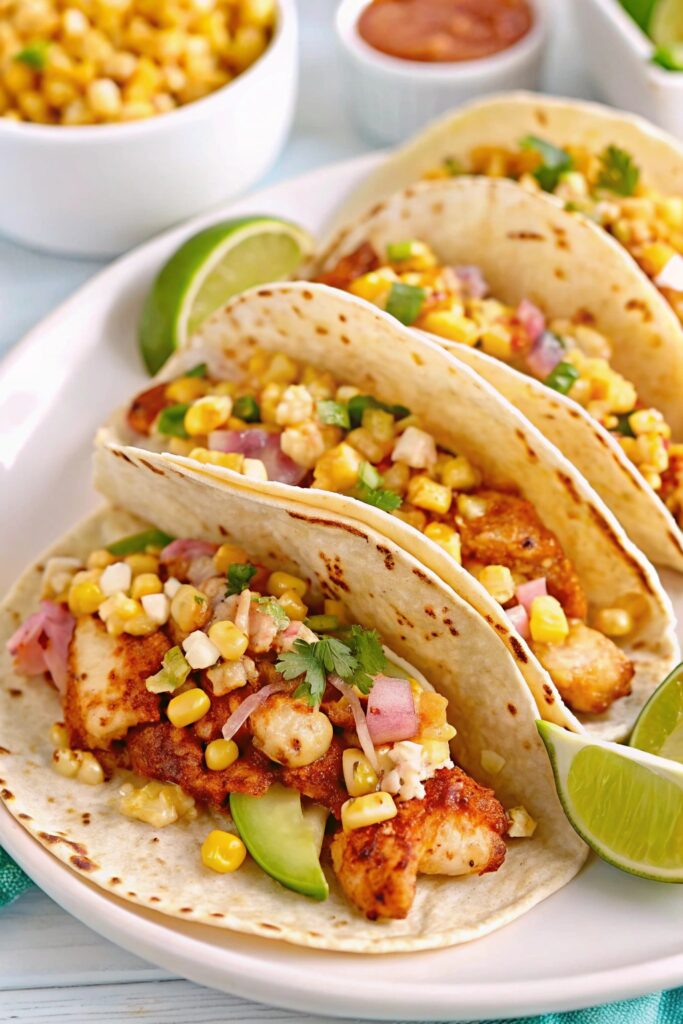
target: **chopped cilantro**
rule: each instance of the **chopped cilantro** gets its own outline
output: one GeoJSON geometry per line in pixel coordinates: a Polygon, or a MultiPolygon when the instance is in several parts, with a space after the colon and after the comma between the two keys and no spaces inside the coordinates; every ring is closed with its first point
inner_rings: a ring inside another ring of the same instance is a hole
{"type": "Polygon", "coordinates": [[[378,409],[391,413],[394,417],[399,419],[410,415],[410,411],[407,407],[400,405],[390,405],[382,402],[369,395],[356,395],[351,398],[348,404],[348,413],[351,427],[358,427],[361,425],[363,414],[367,408],[378,409]]]}
{"type": "Polygon", "coordinates": [[[386,306],[386,312],[393,316],[406,326],[412,325],[419,316],[427,294],[424,288],[400,282],[394,282],[391,286],[386,306]]]}
{"type": "Polygon", "coordinates": [[[317,403],[317,414],[320,421],[327,425],[331,425],[340,427],[344,429],[349,429],[350,425],[349,412],[348,408],[345,404],[332,400],[322,400],[317,403]]]}
{"type": "Polygon", "coordinates": [[[452,157],[446,157],[443,161],[442,166],[449,177],[454,177],[465,173],[465,169],[460,161],[452,157]]]}
{"type": "Polygon", "coordinates": [[[559,183],[562,174],[572,169],[573,163],[571,156],[564,150],[536,136],[528,135],[519,142],[522,149],[535,151],[541,158],[541,163],[534,169],[532,173],[544,191],[553,192],[559,183]]]}
{"type": "Polygon", "coordinates": [[[290,620],[283,608],[274,596],[260,596],[251,598],[253,602],[259,605],[260,610],[270,615],[274,620],[279,631],[286,629],[290,622],[290,620]]]}
{"type": "Polygon", "coordinates": [[[394,491],[382,488],[383,478],[375,468],[369,462],[362,462],[360,466],[354,496],[363,502],[387,512],[394,512],[402,503],[401,497],[394,491]]]}
{"type": "Polygon", "coordinates": [[[579,378],[580,374],[576,367],[569,363],[560,361],[555,367],[548,376],[544,379],[543,383],[554,390],[564,395],[568,394],[575,381],[579,378]]]}
{"type": "Polygon", "coordinates": [[[612,428],[614,432],[626,437],[634,437],[636,436],[630,423],[630,417],[633,413],[624,413],[616,416],[618,422],[616,427],[612,428]]]}
{"type": "Polygon", "coordinates": [[[596,182],[597,186],[622,196],[632,196],[638,184],[640,176],[640,170],[629,153],[613,145],[609,145],[600,156],[601,168],[596,182]]]}
{"type": "Polygon", "coordinates": [[[316,633],[335,632],[339,627],[339,619],[337,615],[329,614],[319,614],[304,618],[304,625],[316,633]]]}
{"type": "Polygon", "coordinates": [[[369,693],[373,683],[373,676],[385,671],[387,662],[378,633],[374,630],[369,630],[355,624],[350,629],[348,643],[355,658],[358,663],[358,669],[353,673],[352,682],[365,694],[369,693]]]}
{"type": "Polygon", "coordinates": [[[193,367],[192,369],[185,371],[184,376],[189,377],[205,378],[207,376],[208,368],[206,363],[200,363],[193,367]]]}
{"type": "Polygon", "coordinates": [[[172,436],[187,439],[189,436],[184,426],[185,415],[190,406],[190,403],[181,403],[169,406],[162,410],[156,421],[156,429],[158,433],[167,436],[172,436]]]}
{"type": "Polygon", "coordinates": [[[154,527],[141,532],[125,537],[107,546],[106,550],[111,554],[117,556],[125,556],[140,552],[144,552],[150,547],[164,548],[173,541],[173,537],[154,527]]]}
{"type": "Polygon", "coordinates": [[[234,563],[229,565],[226,573],[227,583],[226,596],[239,594],[248,587],[251,580],[257,571],[256,567],[249,563],[234,563]]]}
{"type": "Polygon", "coordinates": [[[399,241],[401,242],[389,243],[386,248],[387,257],[390,262],[401,262],[412,258],[420,244],[412,240],[399,241]]]}
{"type": "Polygon", "coordinates": [[[303,675],[304,679],[295,691],[295,697],[303,697],[312,706],[319,705],[324,694],[328,674],[333,673],[349,684],[358,686],[363,693],[368,693],[372,686],[372,676],[383,670],[387,664],[382,649],[380,639],[376,632],[354,625],[347,634],[348,643],[329,636],[310,643],[300,639],[295,640],[292,650],[282,654],[275,666],[288,681],[303,675]]]}
{"type": "Polygon", "coordinates": [[[260,408],[254,397],[250,395],[244,395],[236,398],[233,407],[233,415],[238,418],[246,422],[260,422],[260,408]]]}
{"type": "Polygon", "coordinates": [[[51,42],[44,40],[36,40],[28,44],[22,49],[14,55],[14,59],[24,64],[35,71],[41,71],[44,69],[47,57],[47,52],[51,42]]]}
{"type": "Polygon", "coordinates": [[[380,487],[383,481],[382,476],[372,464],[364,460],[360,466],[358,473],[358,484],[372,489],[380,487]]]}

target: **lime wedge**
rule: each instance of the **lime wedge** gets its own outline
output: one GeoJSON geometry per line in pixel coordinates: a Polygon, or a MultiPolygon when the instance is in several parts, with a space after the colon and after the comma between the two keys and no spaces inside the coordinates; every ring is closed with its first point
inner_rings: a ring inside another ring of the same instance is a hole
{"type": "Polygon", "coordinates": [[[256,215],[217,223],[188,239],[161,269],[145,301],[139,327],[139,343],[144,361],[150,373],[156,373],[176,348],[182,347],[202,323],[233,296],[255,285],[290,277],[313,248],[314,240],[303,228],[277,218],[256,215]]]}
{"type": "Polygon", "coordinates": [[[648,26],[652,12],[657,0],[621,0],[622,6],[644,32],[648,32],[648,26]]]}
{"type": "Polygon", "coordinates": [[[683,5],[680,0],[656,0],[651,12],[647,28],[650,38],[660,47],[669,48],[683,42],[683,5]]]}
{"type": "Polygon", "coordinates": [[[683,71],[683,42],[666,47],[657,46],[652,57],[652,63],[668,71],[683,71]]]}
{"type": "Polygon", "coordinates": [[[673,760],[683,764],[683,662],[675,668],[659,686],[643,708],[635,724],[629,743],[631,747],[673,760]]]}
{"type": "Polygon", "coordinates": [[[566,814],[575,830],[601,858],[624,871],[658,881],[683,882],[683,766],[640,751],[570,733],[558,726],[538,721],[537,727],[549,754],[559,795],[566,814]]]}

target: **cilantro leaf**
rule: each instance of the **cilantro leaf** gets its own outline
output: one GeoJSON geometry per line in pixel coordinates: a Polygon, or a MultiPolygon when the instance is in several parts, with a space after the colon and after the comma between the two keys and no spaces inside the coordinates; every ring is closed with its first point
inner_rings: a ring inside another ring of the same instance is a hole
{"type": "Polygon", "coordinates": [[[596,184],[600,187],[622,196],[632,196],[638,184],[640,176],[640,171],[630,154],[616,146],[610,144],[600,156],[601,168],[596,184]]]}
{"type": "Polygon", "coordinates": [[[356,487],[354,491],[354,496],[363,502],[388,512],[394,512],[402,503],[402,498],[394,491],[382,488],[383,478],[375,468],[369,462],[362,462],[359,469],[356,487]]]}
{"type": "Polygon", "coordinates": [[[284,652],[276,663],[276,668],[288,681],[304,675],[303,681],[295,691],[294,696],[306,699],[311,706],[319,705],[324,694],[328,673],[335,673],[343,679],[350,680],[359,667],[358,662],[347,645],[341,641],[332,637],[324,637],[317,641],[310,643],[301,639],[295,640],[291,651],[284,652]]]}
{"type": "Polygon", "coordinates": [[[257,604],[262,611],[268,614],[274,619],[279,632],[285,629],[290,624],[290,620],[285,611],[276,598],[272,596],[259,596],[252,598],[252,601],[257,604]]]}
{"type": "Polygon", "coordinates": [[[320,421],[324,424],[338,426],[344,429],[349,429],[350,424],[348,407],[344,404],[333,400],[322,400],[317,403],[317,414],[320,421]]]}
{"type": "Polygon", "coordinates": [[[248,587],[251,580],[257,571],[256,567],[249,563],[234,563],[229,565],[226,573],[227,583],[226,596],[239,594],[248,587]]]}
{"type": "Polygon", "coordinates": [[[50,43],[48,40],[36,40],[29,43],[14,55],[14,59],[24,64],[35,71],[41,71],[44,69],[47,57],[47,53],[50,43]]]}
{"type": "Polygon", "coordinates": [[[155,428],[157,432],[165,436],[172,436],[187,439],[189,436],[184,426],[185,415],[190,406],[190,403],[179,403],[164,408],[159,415],[156,421],[155,428]]]}
{"type": "Polygon", "coordinates": [[[369,395],[356,395],[349,400],[348,407],[348,413],[351,427],[359,427],[362,423],[363,414],[366,409],[381,409],[392,414],[396,418],[403,418],[410,415],[410,411],[407,407],[400,405],[389,405],[380,401],[369,395]]]}
{"type": "Polygon", "coordinates": [[[388,663],[384,653],[380,637],[375,630],[369,630],[355,624],[351,626],[348,638],[349,646],[358,663],[358,667],[352,677],[352,682],[365,694],[369,693],[373,683],[373,676],[385,671],[388,663]]]}
{"type": "Polygon", "coordinates": [[[535,151],[541,158],[541,163],[532,172],[542,189],[548,192],[553,192],[559,183],[562,174],[572,169],[573,161],[569,153],[562,149],[534,135],[528,135],[519,142],[522,149],[535,151]]]}
{"type": "Polygon", "coordinates": [[[199,363],[192,368],[184,372],[184,377],[206,378],[208,371],[207,363],[199,363]]]}

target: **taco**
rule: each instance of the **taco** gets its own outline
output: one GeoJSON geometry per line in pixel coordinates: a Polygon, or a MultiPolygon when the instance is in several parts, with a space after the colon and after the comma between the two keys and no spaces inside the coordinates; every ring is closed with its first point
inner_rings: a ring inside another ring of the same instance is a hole
{"type": "Polygon", "coordinates": [[[5,806],[30,833],[73,871],[124,900],[183,919],[319,948],[376,953],[438,947],[478,937],[513,919],[574,877],[587,852],[563,816],[535,724],[535,708],[510,656],[482,619],[435,576],[381,535],[337,517],[257,499],[182,473],[155,454],[132,459],[110,448],[99,455],[124,467],[126,503],[147,508],[157,526],[109,508],[80,524],[24,574],[1,608],[0,758],[5,806]]]}
{"type": "Polygon", "coordinates": [[[312,272],[318,280],[350,291],[386,309],[415,328],[427,331],[469,364],[524,413],[582,471],[647,555],[659,564],[683,571],[683,405],[679,398],[683,385],[683,334],[671,309],[624,252],[588,220],[566,213],[553,202],[506,181],[465,177],[417,184],[379,204],[332,241],[312,272]]]}
{"type": "MultiPolygon", "coordinates": [[[[485,616],[514,656],[545,718],[578,729],[577,717],[602,735],[624,737],[644,700],[677,659],[670,604],[650,566],[574,468],[479,377],[437,345],[410,332],[368,304],[321,285],[297,284],[275,285],[245,294],[209,320],[190,346],[167,364],[160,378],[122,410],[98,440],[168,452],[176,465],[221,479],[247,491],[326,509],[373,526],[417,557],[485,616]]],[[[96,483],[111,500],[121,500],[114,473],[123,463],[111,461],[96,483]]]]}

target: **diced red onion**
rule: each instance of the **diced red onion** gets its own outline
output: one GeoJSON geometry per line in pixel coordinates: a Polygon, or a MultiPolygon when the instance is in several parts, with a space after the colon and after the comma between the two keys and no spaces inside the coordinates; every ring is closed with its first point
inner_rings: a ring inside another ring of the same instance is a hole
{"type": "Polygon", "coordinates": [[[245,635],[249,636],[249,622],[251,606],[251,591],[248,589],[244,589],[237,598],[235,614],[234,620],[235,624],[245,635]]]}
{"type": "Polygon", "coordinates": [[[29,676],[49,672],[59,692],[64,694],[66,687],[68,649],[75,624],[74,616],[63,606],[51,601],[41,601],[38,611],[34,613],[20,626],[7,643],[7,647],[14,660],[17,671],[29,676]]]}
{"type": "Polygon", "coordinates": [[[296,486],[306,474],[307,470],[296,463],[281,450],[279,434],[257,428],[241,430],[215,430],[208,435],[208,445],[211,450],[229,453],[239,453],[250,459],[259,459],[265,465],[269,480],[276,481],[296,486]]]}
{"type": "Polygon", "coordinates": [[[660,272],[654,279],[654,283],[661,288],[666,288],[677,291],[683,291],[683,257],[676,252],[667,262],[660,272]]]}
{"type": "Polygon", "coordinates": [[[222,737],[229,740],[236,734],[254,711],[264,703],[273,694],[284,689],[288,684],[283,680],[268,684],[242,701],[238,707],[227,719],[222,729],[222,737]]]}
{"type": "Polygon", "coordinates": [[[526,356],[527,366],[532,375],[541,380],[545,379],[562,359],[564,355],[565,349],[560,339],[549,331],[544,331],[535,341],[533,346],[526,356]]]}
{"type": "Polygon", "coordinates": [[[375,772],[379,773],[379,762],[370,733],[367,720],[357,695],[352,687],[342,681],[339,676],[333,674],[328,676],[328,682],[341,692],[348,702],[351,708],[360,745],[364,753],[375,772]]]}
{"type": "Polygon", "coordinates": [[[191,560],[203,556],[211,556],[216,552],[218,545],[205,541],[188,538],[181,538],[173,541],[162,550],[160,556],[160,562],[164,563],[178,558],[191,560]]]}
{"type": "Polygon", "coordinates": [[[525,331],[531,341],[534,342],[544,333],[546,324],[545,317],[541,310],[533,303],[529,300],[525,298],[519,304],[516,311],[516,318],[525,331]]]}
{"type": "Polygon", "coordinates": [[[294,644],[297,639],[301,639],[308,643],[312,643],[318,641],[318,636],[301,621],[295,620],[289,623],[285,630],[280,632],[276,639],[276,645],[279,650],[286,652],[292,650],[294,644]]]}
{"type": "Polygon", "coordinates": [[[374,744],[390,743],[412,738],[417,734],[419,724],[413,696],[409,681],[404,678],[391,677],[380,674],[374,677],[374,682],[368,698],[367,715],[368,728],[374,744]]]}
{"type": "Polygon", "coordinates": [[[489,293],[489,287],[483,276],[481,269],[473,265],[455,266],[453,269],[460,283],[465,294],[469,297],[476,299],[484,298],[489,293]]]}
{"type": "Polygon", "coordinates": [[[529,639],[530,634],[529,625],[529,617],[526,609],[523,605],[519,604],[506,610],[506,614],[510,621],[513,627],[523,639],[529,639]]]}
{"type": "Polygon", "coordinates": [[[536,597],[547,595],[546,577],[541,577],[525,583],[518,586],[516,590],[516,596],[519,603],[529,614],[531,609],[531,604],[536,597]]]}
{"type": "Polygon", "coordinates": [[[216,564],[211,556],[207,555],[201,555],[192,559],[187,572],[187,576],[190,583],[194,586],[199,587],[209,579],[216,576],[217,571],[216,564]]]}

